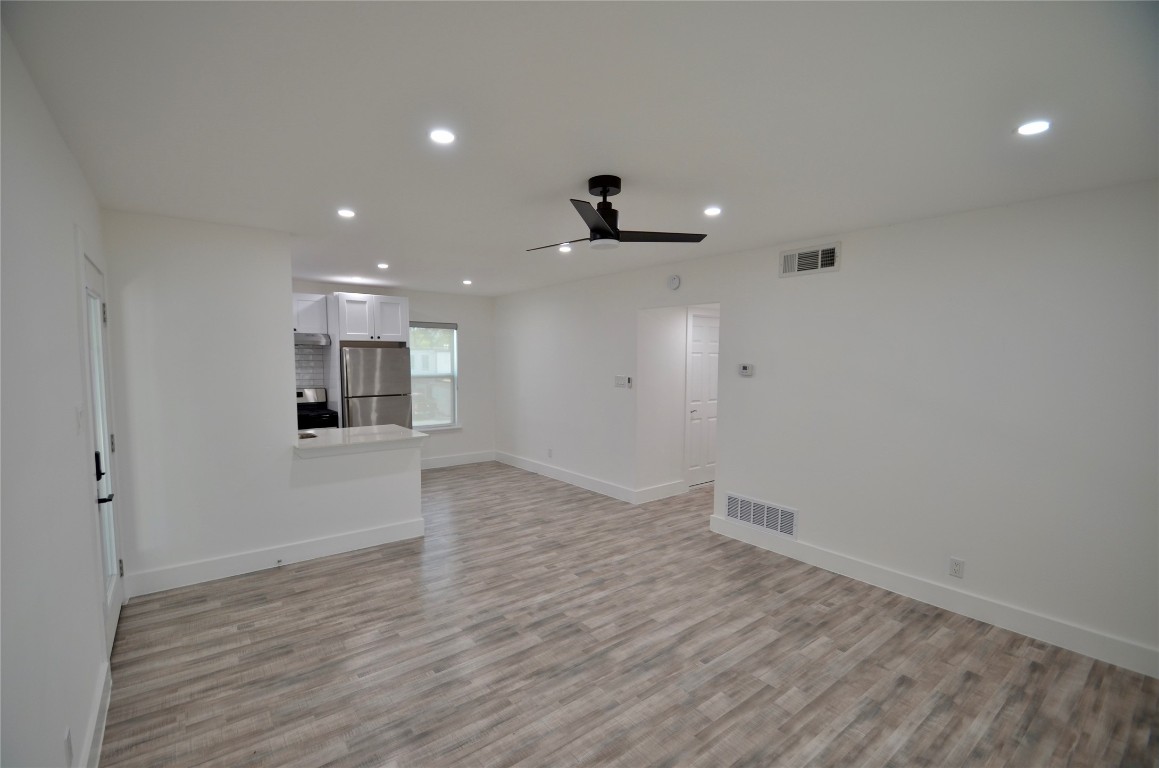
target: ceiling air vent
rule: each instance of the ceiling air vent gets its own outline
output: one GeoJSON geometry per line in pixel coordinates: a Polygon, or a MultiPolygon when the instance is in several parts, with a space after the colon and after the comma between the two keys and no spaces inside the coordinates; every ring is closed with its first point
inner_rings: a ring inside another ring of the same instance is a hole
{"type": "Polygon", "coordinates": [[[797,510],[772,505],[728,494],[727,497],[726,516],[737,521],[757,526],[796,539],[796,530],[797,510]]]}
{"type": "Polygon", "coordinates": [[[782,251],[780,277],[802,274],[835,271],[839,268],[840,256],[840,242],[783,252],[782,251]]]}

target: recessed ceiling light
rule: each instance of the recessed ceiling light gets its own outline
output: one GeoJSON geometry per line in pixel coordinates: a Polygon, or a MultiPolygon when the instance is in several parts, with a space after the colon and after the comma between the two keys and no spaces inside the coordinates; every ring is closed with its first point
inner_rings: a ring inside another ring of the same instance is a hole
{"type": "Polygon", "coordinates": [[[463,280],[462,283],[465,285],[471,285],[472,283],[472,281],[468,279],[467,280],[463,280]]]}
{"type": "Polygon", "coordinates": [[[337,209],[337,213],[340,217],[347,218],[352,218],[356,215],[354,210],[350,208],[345,207],[337,209]]]}
{"type": "Polygon", "coordinates": [[[570,243],[562,243],[558,250],[562,253],[567,253],[571,252],[572,248],[571,249],[570,243]]]}
{"type": "Polygon", "coordinates": [[[716,216],[721,213],[721,209],[715,206],[711,206],[704,210],[704,214],[708,216],[716,216]]]}
{"type": "Polygon", "coordinates": [[[1050,127],[1050,122],[1045,120],[1036,120],[1020,125],[1017,130],[1020,135],[1027,136],[1039,134],[1047,131],[1050,127]]]}
{"type": "Polygon", "coordinates": [[[431,131],[430,135],[430,139],[436,143],[445,144],[451,143],[455,140],[455,136],[451,131],[444,129],[436,129],[431,131]]]}
{"type": "Polygon", "coordinates": [[[386,269],[390,266],[386,263],[380,263],[376,266],[380,269],[386,269]]]}

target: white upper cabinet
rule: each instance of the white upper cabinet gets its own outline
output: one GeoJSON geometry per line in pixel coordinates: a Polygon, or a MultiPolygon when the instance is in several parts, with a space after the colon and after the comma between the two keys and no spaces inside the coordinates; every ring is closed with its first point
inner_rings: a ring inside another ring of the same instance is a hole
{"type": "Polygon", "coordinates": [[[339,341],[386,341],[409,342],[409,304],[407,298],[353,293],[336,293],[339,341]]]}
{"type": "Polygon", "coordinates": [[[372,297],[364,294],[336,293],[338,312],[339,340],[348,341],[366,341],[374,338],[371,328],[371,321],[370,302],[372,297]]]}
{"type": "Polygon", "coordinates": [[[409,308],[407,299],[399,297],[374,296],[371,305],[372,322],[376,340],[409,342],[409,308]]]}
{"type": "Polygon", "coordinates": [[[293,295],[294,316],[294,332],[301,333],[328,333],[326,297],[320,294],[297,294],[293,295]]]}

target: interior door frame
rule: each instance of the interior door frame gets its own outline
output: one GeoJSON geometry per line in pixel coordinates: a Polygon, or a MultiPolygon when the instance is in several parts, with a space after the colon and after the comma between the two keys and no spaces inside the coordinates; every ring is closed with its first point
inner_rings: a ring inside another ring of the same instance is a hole
{"type": "MultiPolygon", "coordinates": [[[[87,263],[101,274],[103,284],[100,296],[103,307],[107,306],[108,274],[102,259],[91,258],[85,245],[85,234],[79,225],[74,224],[77,277],[77,300],[80,337],[80,353],[83,379],[85,418],[81,419],[88,449],[92,449],[96,439],[89,320],[87,263]]],[[[110,588],[106,588],[104,540],[101,522],[100,507],[96,503],[96,484],[91,506],[85,510],[95,512],[95,543],[98,567],[97,582],[105,628],[107,656],[111,654],[121,607],[125,601],[124,578],[119,571],[122,549],[118,505],[114,503],[109,511],[112,521],[112,542],[118,566],[117,573],[110,588]]],[[[115,398],[112,391],[109,336],[106,323],[102,334],[104,351],[102,368],[104,375],[105,414],[111,437],[115,423],[115,398]]],[[[115,452],[111,450],[102,458],[110,479],[110,487],[115,497],[117,472],[115,452]]],[[[93,478],[94,465],[85,463],[86,479],[93,478]]]]}

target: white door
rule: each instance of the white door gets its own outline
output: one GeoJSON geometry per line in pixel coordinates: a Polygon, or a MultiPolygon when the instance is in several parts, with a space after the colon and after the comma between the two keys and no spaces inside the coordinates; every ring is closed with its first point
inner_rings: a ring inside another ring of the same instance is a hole
{"type": "Polygon", "coordinates": [[[104,606],[107,652],[111,653],[121,606],[124,601],[124,588],[121,576],[114,503],[114,484],[113,438],[110,433],[106,324],[104,274],[84,255],[85,284],[84,289],[84,310],[87,334],[86,345],[89,380],[88,405],[92,419],[94,496],[92,509],[97,516],[100,534],[104,606]]]}
{"type": "Polygon", "coordinates": [[[686,383],[687,417],[685,439],[685,479],[690,486],[715,480],[716,454],[717,404],[719,345],[719,313],[713,310],[691,307],[688,312],[686,383]]]}

